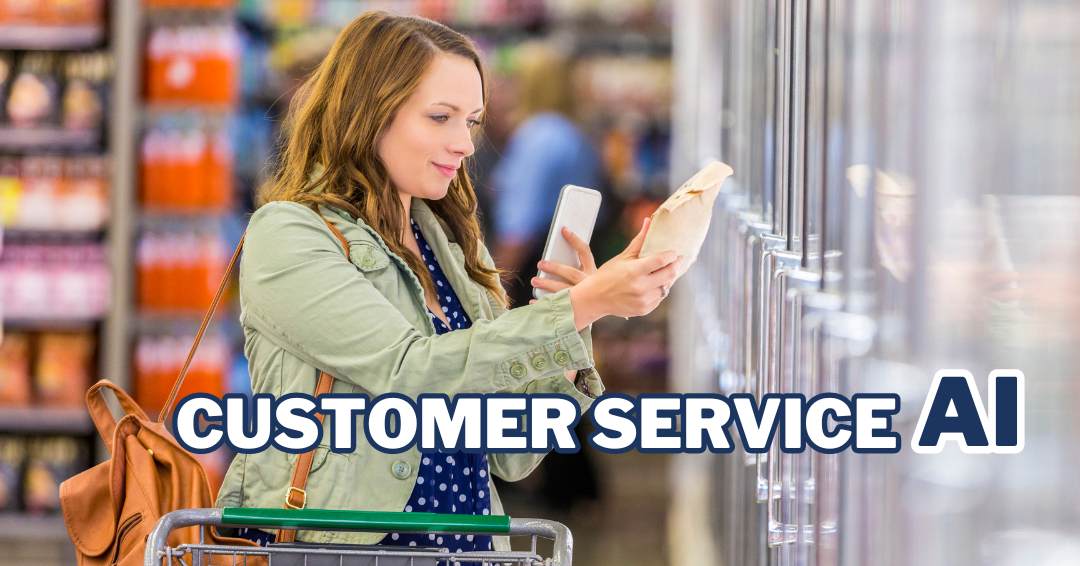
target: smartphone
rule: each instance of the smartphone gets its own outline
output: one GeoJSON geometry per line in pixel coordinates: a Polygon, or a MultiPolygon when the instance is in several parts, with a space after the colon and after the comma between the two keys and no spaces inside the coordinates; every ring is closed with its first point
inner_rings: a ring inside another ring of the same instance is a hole
{"type": "MultiPolygon", "coordinates": [[[[577,253],[562,234],[562,228],[567,227],[587,244],[590,242],[602,199],[601,195],[598,191],[573,185],[565,185],[561,191],[542,257],[543,260],[567,265],[580,269],[581,265],[577,253]]],[[[559,277],[540,270],[537,277],[569,283],[559,277]]],[[[538,299],[550,292],[535,287],[532,294],[538,299]]]]}

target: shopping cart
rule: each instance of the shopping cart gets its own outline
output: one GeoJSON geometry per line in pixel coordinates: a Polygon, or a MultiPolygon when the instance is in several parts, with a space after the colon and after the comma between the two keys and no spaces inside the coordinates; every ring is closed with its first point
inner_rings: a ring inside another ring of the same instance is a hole
{"type": "Polygon", "coordinates": [[[299,509],[226,508],[178,510],[168,513],[159,520],[147,539],[143,566],[174,566],[206,566],[226,563],[240,565],[248,564],[248,558],[257,557],[269,566],[418,566],[453,565],[460,562],[472,562],[487,565],[506,563],[521,566],[571,566],[573,539],[568,528],[557,522],[539,519],[514,519],[507,516],[483,516],[450,514],[299,509]],[[451,553],[441,548],[299,543],[273,544],[267,547],[234,546],[204,544],[207,526],[232,528],[259,527],[269,529],[288,528],[329,531],[335,530],[462,535],[531,535],[531,551],[495,551],[451,553]],[[173,530],[199,526],[199,543],[168,547],[167,540],[173,530]],[[537,536],[553,540],[554,546],[551,557],[544,558],[537,554],[537,536]]]}

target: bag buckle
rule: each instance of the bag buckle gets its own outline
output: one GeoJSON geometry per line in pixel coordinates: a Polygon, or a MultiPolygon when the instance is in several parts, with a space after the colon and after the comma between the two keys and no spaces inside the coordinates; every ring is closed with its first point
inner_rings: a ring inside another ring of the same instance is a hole
{"type": "Polygon", "coordinates": [[[287,508],[296,509],[303,509],[306,505],[306,499],[307,495],[305,490],[294,486],[290,486],[286,493],[285,504],[287,508]],[[294,492],[297,492],[303,497],[299,506],[291,504],[291,499],[294,492]]]}

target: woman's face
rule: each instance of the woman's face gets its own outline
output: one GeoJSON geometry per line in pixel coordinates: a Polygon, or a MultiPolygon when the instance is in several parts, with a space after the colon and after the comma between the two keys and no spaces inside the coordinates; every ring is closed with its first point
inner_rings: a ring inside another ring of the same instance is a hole
{"type": "Polygon", "coordinates": [[[456,55],[438,54],[417,89],[404,103],[378,143],[376,149],[398,191],[403,195],[433,200],[444,197],[464,158],[475,152],[471,135],[483,109],[482,85],[478,70],[471,60],[456,55]]]}

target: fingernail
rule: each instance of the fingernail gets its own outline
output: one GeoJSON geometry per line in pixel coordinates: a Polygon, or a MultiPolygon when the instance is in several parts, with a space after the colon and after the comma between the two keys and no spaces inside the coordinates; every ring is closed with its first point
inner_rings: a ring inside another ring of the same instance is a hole
{"type": "Polygon", "coordinates": [[[541,261],[538,263],[538,267],[541,269],[546,269],[548,266],[546,261],[541,261]]]}
{"type": "Polygon", "coordinates": [[[539,282],[539,278],[533,277],[535,278],[532,278],[531,282],[534,286],[538,284],[539,282]]]}

